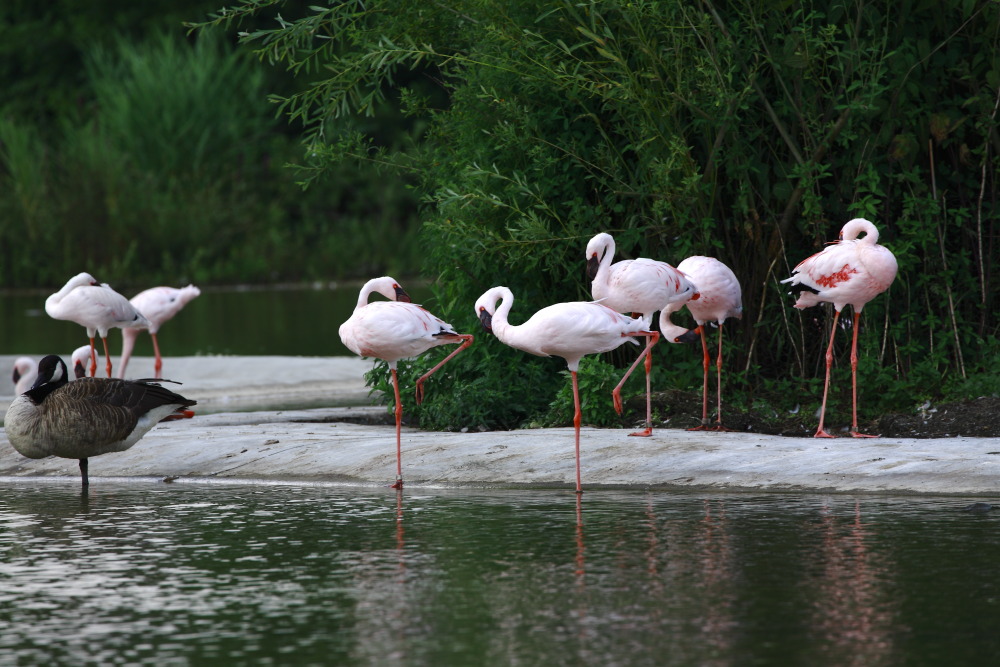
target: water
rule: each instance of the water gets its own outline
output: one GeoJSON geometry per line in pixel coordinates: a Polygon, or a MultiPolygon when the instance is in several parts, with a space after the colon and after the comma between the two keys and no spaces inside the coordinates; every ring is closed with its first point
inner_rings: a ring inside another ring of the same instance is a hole
{"type": "Polygon", "coordinates": [[[961,499],[593,492],[585,494],[579,511],[573,494],[553,491],[404,491],[280,485],[98,484],[84,497],[75,483],[0,483],[0,664],[259,665],[958,665],[993,664],[1000,653],[1000,513],[966,514],[961,499]]]}
{"type": "MultiPolygon", "coordinates": [[[[360,284],[335,289],[321,288],[220,289],[202,288],[202,294],[187,305],[175,318],[163,325],[158,336],[165,356],[183,356],[216,354],[233,355],[353,356],[341,343],[338,334],[339,326],[349,317],[357,301],[360,284]]],[[[42,356],[51,352],[68,356],[79,346],[87,343],[86,331],[76,323],[53,320],[44,312],[44,302],[49,293],[0,293],[0,320],[5,324],[0,330],[0,354],[42,356]]],[[[406,284],[407,289],[414,302],[427,302],[433,309],[428,286],[406,284]]],[[[150,336],[143,335],[138,338],[135,355],[153,356],[150,336]]],[[[120,353],[122,336],[119,330],[109,332],[109,348],[115,360],[120,353]]]]}

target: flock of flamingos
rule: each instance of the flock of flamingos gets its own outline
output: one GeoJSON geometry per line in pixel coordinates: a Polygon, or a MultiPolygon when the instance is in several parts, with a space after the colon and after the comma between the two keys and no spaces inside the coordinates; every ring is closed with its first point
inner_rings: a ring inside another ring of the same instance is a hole
{"type": "MultiPolygon", "coordinates": [[[[19,453],[32,459],[53,456],[78,459],[84,487],[88,484],[88,457],[128,449],[160,421],[191,417],[194,402],[160,385],[162,363],[156,337],[157,328],[199,293],[197,288],[152,288],[130,300],[83,272],[46,300],[46,312],[54,318],[73,321],[87,328],[90,343],[76,351],[71,362],[79,379],[71,383],[63,359],[53,354],[40,360],[33,384],[13,400],[4,419],[8,440],[19,453]],[[124,371],[137,334],[147,328],[154,339],[156,379],[124,380],[124,371]],[[117,379],[113,379],[106,337],[112,327],[122,328],[126,339],[117,379]],[[95,333],[103,340],[107,378],[96,378],[95,333]],[[89,357],[90,377],[83,376],[89,357]]],[[[576,491],[581,492],[580,455],[581,412],[577,379],[580,358],[645,339],[645,347],[611,394],[616,411],[622,412],[621,387],[642,360],[646,371],[646,427],[632,436],[651,436],[650,383],[651,351],[661,336],[672,342],[702,341],[704,374],[702,428],[722,431],[720,397],[714,428],[708,420],[708,377],[710,361],[704,325],[718,324],[717,382],[721,388],[722,326],[726,319],[742,317],[740,281],[726,265],[711,257],[693,256],[676,266],[645,258],[614,262],[615,244],[610,234],[599,233],[587,244],[586,257],[594,301],[558,303],[541,309],[519,326],[508,322],[515,297],[507,286],[489,288],[474,305],[483,328],[509,346],[539,356],[563,357],[571,374],[574,404],[576,491]],[[671,314],[686,306],[699,326],[690,331],[672,323],[671,314]],[[652,329],[654,313],[659,312],[659,332],[652,329]]],[[[878,231],[871,222],[857,217],[842,227],[839,240],[799,263],[785,282],[798,297],[794,307],[805,308],[824,302],[833,303],[835,311],[826,358],[826,378],[816,437],[832,437],[823,427],[838,316],[846,305],[852,305],[854,321],[851,357],[853,397],[852,437],[873,437],[858,432],[856,375],[858,323],[864,304],[888,288],[897,274],[897,261],[889,250],[878,244],[878,231]]],[[[396,363],[443,344],[460,345],[416,382],[416,402],[422,401],[426,379],[473,342],[473,335],[457,333],[452,326],[411,301],[400,285],[389,276],[369,280],[362,288],[353,315],[338,330],[344,345],[357,354],[387,361],[394,385],[397,456],[396,489],[402,489],[400,394],[396,363]],[[389,300],[367,302],[375,292],[389,300]]]]}

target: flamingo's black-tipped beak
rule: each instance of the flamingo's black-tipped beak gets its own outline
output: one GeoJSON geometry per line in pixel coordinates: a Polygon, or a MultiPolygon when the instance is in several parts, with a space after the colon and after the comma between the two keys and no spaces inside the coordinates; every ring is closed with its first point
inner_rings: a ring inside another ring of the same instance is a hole
{"type": "Polygon", "coordinates": [[[694,343],[700,340],[699,333],[697,329],[693,329],[687,331],[683,334],[675,338],[674,341],[676,343],[687,344],[694,343]]]}
{"type": "Polygon", "coordinates": [[[595,252],[587,261],[587,275],[589,280],[593,281],[595,278],[599,269],[600,261],[595,252]]]}
{"type": "Polygon", "coordinates": [[[77,361],[74,366],[74,373],[76,380],[85,377],[87,373],[85,366],[82,361],[77,361]]]}
{"type": "Polygon", "coordinates": [[[485,308],[481,308],[479,315],[480,321],[483,327],[487,332],[492,333],[492,316],[485,308]]]}
{"type": "Polygon", "coordinates": [[[395,301],[400,302],[410,303],[411,301],[409,296],[402,287],[398,285],[394,285],[395,295],[395,301]]]}
{"type": "Polygon", "coordinates": [[[21,375],[17,368],[16,367],[13,371],[13,383],[16,384],[20,380],[21,376],[21,375]]]}

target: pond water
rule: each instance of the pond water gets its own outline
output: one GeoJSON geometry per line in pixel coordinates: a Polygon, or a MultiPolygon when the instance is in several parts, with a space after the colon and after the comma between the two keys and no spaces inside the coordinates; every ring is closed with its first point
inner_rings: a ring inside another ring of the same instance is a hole
{"type": "Polygon", "coordinates": [[[1000,653],[1000,514],[962,512],[963,499],[589,492],[578,502],[567,492],[421,490],[417,492],[327,486],[100,483],[83,496],[75,483],[0,481],[0,664],[257,665],[962,665],[993,664],[1000,653]]]}
{"type": "MultiPolygon", "coordinates": [[[[163,355],[184,356],[217,354],[234,355],[353,356],[340,342],[338,327],[348,318],[357,302],[360,283],[337,288],[300,286],[285,288],[249,289],[218,289],[202,288],[202,294],[187,305],[177,316],[162,327],[158,334],[163,355]]],[[[87,343],[85,330],[73,322],[52,320],[43,310],[47,292],[0,293],[0,354],[41,356],[53,352],[67,357],[79,346],[87,343]]],[[[421,284],[407,285],[406,289],[415,303],[430,302],[430,288],[421,284]]],[[[138,337],[135,354],[141,356],[153,356],[150,336],[138,337]]],[[[119,330],[109,332],[109,347],[114,359],[120,355],[122,337],[119,330]]]]}

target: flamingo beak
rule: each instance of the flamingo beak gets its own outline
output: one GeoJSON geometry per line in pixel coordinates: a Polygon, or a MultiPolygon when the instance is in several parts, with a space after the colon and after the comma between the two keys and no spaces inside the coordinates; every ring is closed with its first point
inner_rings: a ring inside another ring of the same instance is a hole
{"type": "Polygon", "coordinates": [[[600,262],[595,252],[587,261],[587,275],[589,280],[593,281],[597,274],[599,267],[600,262]]]}
{"type": "Polygon", "coordinates": [[[675,338],[674,343],[688,344],[697,342],[699,339],[699,333],[697,329],[693,329],[687,331],[683,334],[675,338]]]}
{"type": "Polygon", "coordinates": [[[394,285],[395,295],[395,301],[400,302],[410,303],[411,301],[409,296],[402,287],[398,285],[394,285]]]}
{"type": "Polygon", "coordinates": [[[483,327],[487,332],[492,333],[492,316],[485,308],[481,308],[479,315],[480,321],[483,327]]]}
{"type": "Polygon", "coordinates": [[[21,375],[19,371],[15,368],[13,371],[13,381],[15,385],[18,382],[21,377],[21,375]]]}

